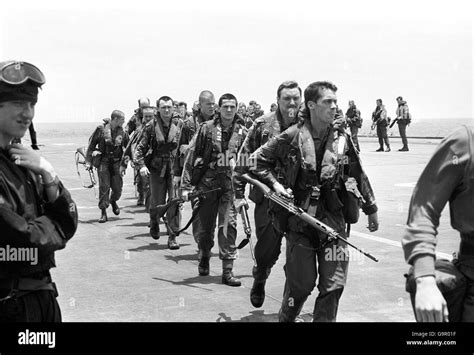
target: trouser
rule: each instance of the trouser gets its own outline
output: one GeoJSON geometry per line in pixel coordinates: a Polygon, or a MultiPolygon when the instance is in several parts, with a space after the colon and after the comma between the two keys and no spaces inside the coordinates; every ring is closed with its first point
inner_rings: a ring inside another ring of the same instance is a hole
{"type": "Polygon", "coordinates": [[[237,224],[236,211],[233,202],[233,191],[230,189],[224,189],[208,193],[201,201],[197,219],[200,219],[197,223],[193,225],[193,233],[199,249],[198,259],[209,258],[211,254],[211,250],[214,245],[214,233],[216,225],[216,218],[218,223],[218,235],[219,257],[223,262],[223,268],[227,265],[231,268],[233,263],[237,256],[236,240],[237,234],[236,228],[237,224]],[[225,234],[224,228],[228,229],[225,234]]]}
{"type": "Polygon", "coordinates": [[[255,205],[254,214],[255,226],[257,241],[254,249],[256,265],[253,269],[253,276],[256,281],[263,281],[267,279],[271,271],[271,269],[278,259],[281,249],[282,235],[274,229],[270,215],[268,213],[269,204],[268,199],[264,198],[262,202],[255,205]]]}
{"type": "Polygon", "coordinates": [[[466,293],[463,304],[463,308],[461,321],[466,322],[474,322],[474,256],[464,256],[460,255],[458,261],[457,266],[460,272],[465,276],[467,283],[467,288],[466,293]]]}
{"type": "Polygon", "coordinates": [[[149,176],[141,176],[141,175],[138,168],[134,168],[134,172],[136,177],[136,181],[138,196],[138,200],[144,201],[147,211],[149,210],[150,198],[150,181],[149,176]]]}
{"type": "Polygon", "coordinates": [[[45,290],[39,290],[30,292],[22,296],[10,299],[4,301],[0,301],[0,322],[61,322],[62,320],[60,308],[53,291],[45,290]]]}
{"type": "Polygon", "coordinates": [[[354,126],[350,126],[351,136],[355,146],[356,146],[357,150],[361,151],[360,150],[358,139],[358,132],[359,128],[357,126],[353,125],[354,126]]]}
{"type": "Polygon", "coordinates": [[[116,201],[120,199],[122,192],[123,182],[122,177],[120,173],[120,161],[114,162],[103,161],[101,162],[98,170],[99,186],[99,203],[98,205],[100,209],[108,208],[110,201],[116,201]]]}
{"type": "Polygon", "coordinates": [[[384,141],[387,148],[390,148],[389,139],[388,140],[387,130],[387,126],[385,125],[378,124],[377,127],[377,134],[380,147],[381,148],[383,149],[384,145],[384,141]]]}
{"type": "Polygon", "coordinates": [[[406,129],[407,125],[406,123],[402,123],[398,122],[399,133],[402,140],[403,146],[404,148],[408,148],[408,143],[406,133],[406,129]]]}
{"type": "Polygon", "coordinates": [[[334,248],[334,242],[324,248],[316,250],[308,237],[301,233],[290,230],[287,236],[286,263],[285,268],[286,279],[282,303],[279,315],[279,322],[293,322],[301,310],[307,298],[314,288],[318,274],[319,276],[318,288],[319,292],[316,300],[313,313],[313,322],[335,322],[340,298],[346,283],[349,257],[348,256],[347,245],[338,245],[334,248]]]}
{"type": "MultiPolygon", "coordinates": [[[[168,171],[162,178],[159,171],[152,170],[149,176],[150,190],[150,207],[155,207],[159,205],[163,205],[175,197],[172,182],[172,176],[168,171]],[[168,193],[168,201],[166,198],[168,193]]],[[[173,214],[172,209],[168,209],[166,213],[166,223],[167,232],[170,237],[175,237],[175,231],[180,229],[179,222],[181,213],[178,208],[178,214],[173,214]]],[[[150,208],[150,222],[158,224],[159,222],[152,213],[150,208]]]]}

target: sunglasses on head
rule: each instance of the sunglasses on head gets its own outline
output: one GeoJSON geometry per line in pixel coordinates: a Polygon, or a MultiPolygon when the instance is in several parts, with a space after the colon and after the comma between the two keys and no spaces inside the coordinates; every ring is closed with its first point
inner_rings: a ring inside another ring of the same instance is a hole
{"type": "Polygon", "coordinates": [[[43,73],[35,66],[27,62],[23,62],[13,61],[14,62],[0,63],[3,64],[0,69],[0,82],[4,82],[11,85],[20,85],[24,83],[28,80],[31,80],[39,85],[43,85],[45,82],[45,77],[43,73]]]}

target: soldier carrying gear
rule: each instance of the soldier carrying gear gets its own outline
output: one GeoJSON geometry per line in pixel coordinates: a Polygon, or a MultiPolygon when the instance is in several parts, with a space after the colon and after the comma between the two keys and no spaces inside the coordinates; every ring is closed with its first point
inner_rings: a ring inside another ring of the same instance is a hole
{"type": "Polygon", "coordinates": [[[233,263],[237,256],[237,249],[235,244],[237,235],[236,224],[236,211],[233,203],[232,172],[236,157],[245,137],[245,128],[241,123],[241,119],[237,112],[237,98],[231,94],[223,94],[219,100],[219,110],[214,119],[203,123],[199,128],[190,145],[185,162],[181,181],[183,190],[182,194],[185,199],[193,187],[200,191],[208,191],[220,187],[221,191],[216,191],[207,195],[200,204],[198,214],[198,221],[193,227],[193,234],[198,246],[199,252],[198,256],[199,262],[198,269],[199,275],[204,276],[209,274],[211,250],[214,244],[214,229],[218,218],[218,234],[219,256],[222,261],[222,283],[231,286],[240,286],[242,282],[233,276],[233,263]]]}
{"type": "MultiPolygon", "coordinates": [[[[143,134],[137,146],[136,152],[133,159],[137,166],[142,176],[149,177],[151,198],[150,199],[150,234],[153,239],[159,239],[159,219],[155,207],[166,203],[166,197],[168,193],[168,199],[175,198],[172,181],[172,163],[175,157],[178,144],[180,129],[172,122],[173,106],[173,100],[167,96],[162,96],[157,100],[158,114],[153,120],[146,124],[143,134]]],[[[167,228],[168,236],[168,249],[179,249],[179,245],[176,241],[176,236],[173,231],[179,230],[179,215],[172,215],[167,212],[167,216],[164,220],[167,228]]]]}
{"type": "Polygon", "coordinates": [[[125,117],[123,112],[118,110],[114,110],[111,115],[111,120],[98,126],[90,137],[86,157],[87,164],[96,167],[99,180],[99,202],[98,206],[101,211],[101,216],[98,223],[105,223],[108,219],[106,210],[110,204],[115,215],[120,215],[120,209],[116,202],[121,198],[123,183],[123,176],[126,170],[126,162],[122,162],[123,153],[129,141],[129,136],[122,128],[125,117]]]}
{"type": "MultiPolygon", "coordinates": [[[[249,156],[273,137],[278,135],[292,125],[298,121],[297,113],[302,100],[302,92],[297,82],[293,81],[285,81],[277,88],[277,99],[278,105],[276,110],[256,119],[249,131],[241,149],[237,160],[240,164],[236,167],[234,178],[235,204],[237,211],[247,204],[244,195],[246,183],[240,176],[246,172],[252,163],[249,156]]],[[[258,308],[262,306],[265,298],[265,284],[273,266],[276,262],[280,253],[283,233],[273,226],[269,213],[269,208],[273,204],[266,199],[258,188],[251,186],[249,198],[255,203],[254,216],[257,241],[255,248],[255,265],[252,271],[254,282],[250,294],[250,299],[253,306],[258,308]]]]}
{"type": "MultiPolygon", "coordinates": [[[[347,188],[354,190],[355,181],[363,199],[362,209],[368,216],[370,232],[378,229],[377,208],[371,186],[361,166],[359,156],[348,134],[339,131],[333,123],[336,113],[336,86],[329,82],[316,82],[309,85],[304,92],[305,109],[301,113],[302,122],[292,126],[257,150],[252,156],[257,161],[249,170],[277,193],[287,198],[295,200],[295,205],[335,230],[340,235],[347,238],[346,223],[353,223],[361,205],[355,204],[356,211],[347,209],[349,198],[347,188]]],[[[338,245],[336,256],[331,247],[319,248],[318,239],[322,240],[326,237],[314,238],[314,229],[298,217],[280,213],[273,216],[280,229],[286,231],[287,251],[285,268],[286,280],[282,303],[279,314],[279,322],[294,322],[309,295],[312,291],[319,273],[318,294],[314,309],[313,322],[335,321],[340,297],[345,285],[348,266],[348,258],[339,258],[339,254],[347,255],[347,245],[338,245]]]]}

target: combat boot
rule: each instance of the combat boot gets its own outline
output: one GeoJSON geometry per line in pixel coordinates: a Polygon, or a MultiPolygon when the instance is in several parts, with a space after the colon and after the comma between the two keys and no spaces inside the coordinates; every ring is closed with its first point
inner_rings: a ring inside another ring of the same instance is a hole
{"type": "Polygon", "coordinates": [[[200,276],[205,276],[209,275],[210,269],[210,257],[201,257],[200,261],[199,259],[198,271],[200,276]]]}
{"type": "Polygon", "coordinates": [[[230,286],[235,287],[241,286],[241,282],[239,279],[235,278],[233,274],[232,269],[223,269],[222,279],[222,283],[230,286]]]}
{"type": "Polygon", "coordinates": [[[180,248],[179,244],[176,241],[176,236],[169,236],[168,241],[168,248],[171,250],[176,250],[180,248]]]}
{"type": "Polygon", "coordinates": [[[387,146],[387,150],[386,148],[385,152],[390,152],[391,151],[390,146],[387,146]]]}
{"type": "Polygon", "coordinates": [[[375,151],[377,152],[382,152],[383,151],[383,147],[380,147],[380,148],[375,151]]]}
{"type": "Polygon", "coordinates": [[[160,237],[159,232],[160,234],[160,231],[158,219],[158,212],[156,208],[151,208],[150,211],[150,234],[153,239],[158,240],[160,237]]]}
{"type": "Polygon", "coordinates": [[[108,221],[107,212],[106,214],[106,210],[107,209],[103,208],[101,210],[101,216],[98,221],[100,223],[104,223],[108,221]]]}
{"type": "Polygon", "coordinates": [[[111,201],[112,210],[115,215],[119,215],[120,213],[120,209],[116,202],[117,201],[111,201]]]}
{"type": "Polygon", "coordinates": [[[263,305],[265,298],[265,288],[266,280],[260,281],[254,280],[250,293],[250,297],[251,303],[255,308],[259,308],[263,305]]]}

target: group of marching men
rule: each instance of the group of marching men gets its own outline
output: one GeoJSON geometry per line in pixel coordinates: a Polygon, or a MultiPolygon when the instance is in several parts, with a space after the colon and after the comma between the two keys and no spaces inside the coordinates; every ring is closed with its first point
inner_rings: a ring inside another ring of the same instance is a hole
{"type": "MultiPolygon", "coordinates": [[[[157,240],[160,236],[160,217],[162,217],[167,230],[169,249],[180,249],[176,239],[181,223],[180,209],[168,209],[165,216],[157,209],[178,196],[184,201],[190,200],[192,207],[192,232],[198,247],[198,271],[201,276],[209,275],[211,251],[214,244],[214,233],[217,220],[219,257],[222,261],[222,283],[231,286],[241,286],[241,281],[233,275],[233,265],[237,255],[237,214],[249,206],[245,197],[246,181],[241,176],[247,173],[265,183],[279,194],[330,226],[342,235],[346,236],[346,221],[337,197],[339,192],[351,188],[360,198],[362,209],[369,217],[369,229],[374,232],[378,228],[377,207],[370,183],[361,166],[358,152],[345,128],[345,119],[337,111],[336,86],[329,82],[314,82],[305,91],[302,106],[303,92],[296,81],[285,81],[277,88],[277,105],[268,113],[256,118],[246,127],[246,118],[239,114],[239,104],[236,97],[229,93],[222,95],[216,104],[212,91],[202,91],[191,115],[186,114],[179,116],[169,95],[160,97],[153,108],[147,99],[139,99],[139,107],[126,126],[135,128],[130,136],[123,126],[125,117],[121,111],[113,111],[110,119],[98,126],[90,138],[85,161],[97,168],[99,180],[99,207],[101,211],[100,223],[107,222],[107,207],[111,204],[114,215],[120,213],[117,201],[121,196],[122,181],[128,162],[132,162],[138,187],[138,205],[143,204],[150,215],[150,236],[157,240]],[[195,198],[197,190],[202,196],[195,198]]],[[[280,321],[295,321],[306,299],[313,289],[319,272],[319,295],[316,301],[314,321],[334,321],[347,274],[348,258],[327,258],[318,243],[326,237],[267,200],[257,188],[251,185],[249,197],[255,204],[254,217],[256,234],[254,280],[250,295],[253,307],[261,307],[265,298],[265,283],[280,253],[282,238],[286,236],[287,250],[285,271],[287,279],[282,306],[279,316],[280,321]]],[[[337,245],[338,252],[346,252],[346,245],[337,245]]]]}
{"type": "MultiPolygon", "coordinates": [[[[279,321],[296,321],[304,303],[319,279],[312,321],[335,321],[339,302],[347,277],[350,224],[358,222],[360,208],[368,217],[368,229],[373,232],[378,229],[377,207],[370,183],[362,168],[358,150],[345,128],[346,121],[337,108],[337,86],[327,81],[312,82],[304,91],[304,106],[302,91],[295,81],[286,81],[277,88],[278,104],[274,111],[255,119],[247,132],[244,119],[238,113],[238,101],[233,94],[222,94],[216,107],[213,93],[203,90],[193,115],[173,123],[173,101],[167,95],[158,99],[156,108],[143,104],[141,126],[131,137],[123,130],[124,114],[117,110],[92,133],[86,155],[86,164],[96,166],[99,175],[101,222],[107,222],[106,210],[110,203],[114,214],[121,214],[117,202],[121,193],[123,175],[130,159],[144,184],[151,186],[148,208],[150,215],[150,233],[155,239],[159,237],[158,218],[165,212],[169,248],[177,249],[176,236],[180,231],[179,208],[167,208],[172,202],[191,200],[193,233],[199,249],[199,275],[209,275],[209,262],[217,216],[219,253],[223,268],[222,280],[225,285],[239,286],[240,282],[232,273],[236,252],[236,215],[249,208],[244,193],[247,183],[251,183],[249,197],[255,204],[255,227],[257,239],[250,300],[254,307],[261,307],[265,298],[265,283],[280,252],[283,235],[286,240],[285,286],[279,316],[279,321]],[[173,199],[173,184],[179,188],[181,199],[173,199]]],[[[15,259],[7,259],[0,273],[0,322],[27,321],[61,321],[56,287],[51,277],[55,251],[62,249],[77,230],[78,216],[76,205],[51,164],[34,150],[14,141],[24,136],[33,119],[39,90],[45,82],[44,74],[35,66],[27,62],[11,60],[0,63],[0,200],[1,249],[15,250],[29,246],[39,250],[37,262],[29,263],[15,259]]],[[[471,124],[456,129],[442,140],[423,171],[413,192],[402,242],[406,261],[414,267],[407,275],[407,286],[417,321],[474,321],[474,218],[472,204],[474,191],[474,129],[471,124]],[[437,233],[441,212],[449,201],[451,224],[460,234],[459,252],[453,262],[436,258],[437,233]]],[[[405,102],[400,97],[396,120],[408,125],[410,116],[405,102]]]]}

